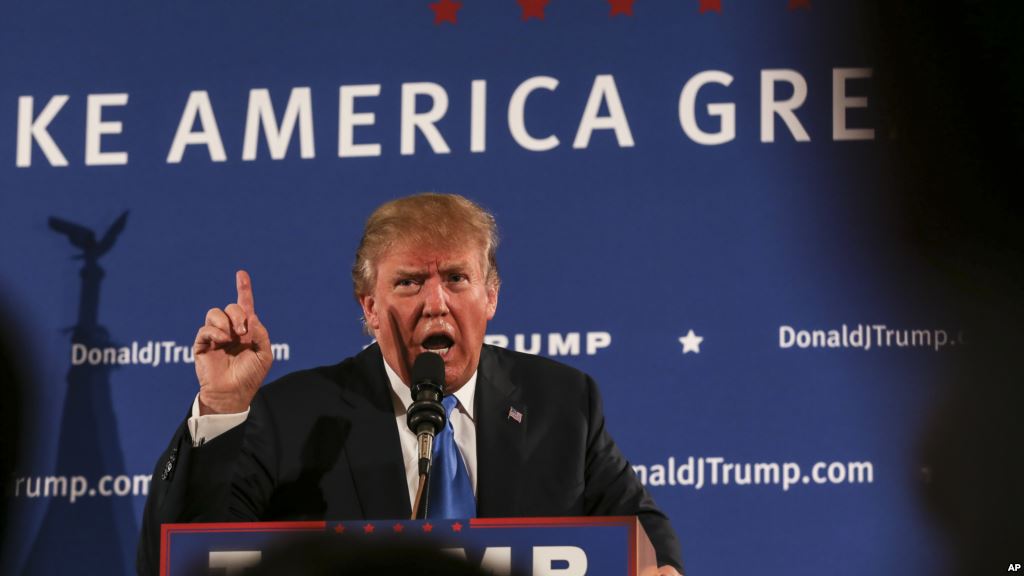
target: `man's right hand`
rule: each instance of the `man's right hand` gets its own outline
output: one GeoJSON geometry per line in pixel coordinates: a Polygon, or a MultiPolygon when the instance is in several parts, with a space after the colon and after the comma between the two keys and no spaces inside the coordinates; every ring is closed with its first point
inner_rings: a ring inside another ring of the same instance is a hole
{"type": "Polygon", "coordinates": [[[249,408],[250,402],[271,368],[273,359],[268,332],[255,314],[253,293],[250,277],[244,270],[239,270],[236,274],[237,302],[227,305],[224,309],[214,308],[208,311],[204,325],[198,331],[194,345],[195,366],[200,386],[199,399],[200,414],[222,414],[243,412],[249,408]]]}

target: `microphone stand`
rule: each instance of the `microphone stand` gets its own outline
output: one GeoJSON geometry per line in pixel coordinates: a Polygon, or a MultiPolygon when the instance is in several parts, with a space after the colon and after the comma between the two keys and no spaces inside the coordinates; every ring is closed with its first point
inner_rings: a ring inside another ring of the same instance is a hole
{"type": "MultiPolygon", "coordinates": [[[[416,521],[420,509],[423,496],[426,492],[426,488],[428,484],[429,478],[434,433],[428,432],[424,432],[419,435],[418,441],[419,453],[419,478],[412,511],[411,519],[416,521]]],[[[423,517],[428,513],[424,504],[423,517]]]]}
{"type": "MultiPolygon", "coordinates": [[[[410,520],[418,520],[418,512],[420,508],[422,497],[425,491],[428,479],[428,474],[420,474],[412,514],[410,520]]],[[[424,506],[424,518],[427,512],[424,506]]]]}

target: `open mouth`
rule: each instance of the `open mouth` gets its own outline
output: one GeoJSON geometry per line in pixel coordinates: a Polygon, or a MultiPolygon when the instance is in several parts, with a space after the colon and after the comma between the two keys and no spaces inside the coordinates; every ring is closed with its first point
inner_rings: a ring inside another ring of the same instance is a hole
{"type": "Polygon", "coordinates": [[[443,357],[447,355],[454,343],[453,339],[445,334],[439,333],[430,335],[420,344],[424,350],[438,354],[443,357]]]}

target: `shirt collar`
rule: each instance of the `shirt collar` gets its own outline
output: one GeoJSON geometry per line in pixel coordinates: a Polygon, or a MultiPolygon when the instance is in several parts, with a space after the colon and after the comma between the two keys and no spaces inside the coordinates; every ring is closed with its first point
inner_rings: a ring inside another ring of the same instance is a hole
{"type": "MultiPolygon", "coordinates": [[[[409,405],[413,403],[411,388],[403,382],[400,377],[385,360],[384,365],[393,394],[396,396],[403,410],[407,410],[409,405]]],[[[465,384],[453,394],[457,398],[462,410],[470,419],[474,418],[473,410],[478,371],[476,370],[465,384]]]]}

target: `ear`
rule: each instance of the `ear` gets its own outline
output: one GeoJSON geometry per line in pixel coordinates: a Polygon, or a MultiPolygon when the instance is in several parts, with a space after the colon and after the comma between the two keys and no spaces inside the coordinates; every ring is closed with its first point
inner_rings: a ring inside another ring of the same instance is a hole
{"type": "Polygon", "coordinates": [[[378,311],[376,308],[376,301],[373,295],[363,295],[359,297],[359,302],[363,310],[363,313],[367,326],[375,332],[379,330],[380,324],[380,319],[378,311]]]}
{"type": "Polygon", "coordinates": [[[487,289],[487,320],[490,321],[495,316],[498,302],[498,298],[499,286],[497,282],[488,283],[487,289]]]}

